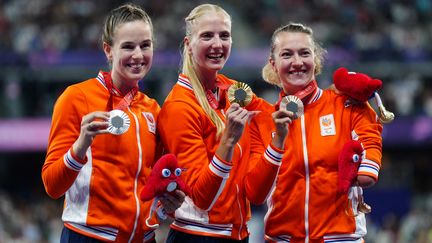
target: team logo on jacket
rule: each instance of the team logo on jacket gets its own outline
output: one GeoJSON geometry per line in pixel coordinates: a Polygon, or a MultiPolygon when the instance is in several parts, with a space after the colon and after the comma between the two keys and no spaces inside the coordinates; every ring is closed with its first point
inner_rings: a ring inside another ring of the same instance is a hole
{"type": "Polygon", "coordinates": [[[319,118],[320,122],[320,128],[321,136],[328,136],[335,135],[336,133],[335,125],[334,120],[333,114],[329,114],[329,115],[322,116],[319,118]]]}
{"type": "Polygon", "coordinates": [[[145,118],[147,122],[149,132],[153,133],[154,135],[156,132],[156,124],[153,114],[149,112],[142,112],[142,113],[145,118]]]}

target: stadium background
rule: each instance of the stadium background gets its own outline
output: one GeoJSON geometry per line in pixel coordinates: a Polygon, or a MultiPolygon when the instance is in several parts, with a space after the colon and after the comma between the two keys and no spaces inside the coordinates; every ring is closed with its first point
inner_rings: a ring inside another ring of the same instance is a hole
{"type": "MultiPolygon", "coordinates": [[[[303,22],[313,27],[316,36],[328,51],[324,73],[317,78],[322,88],[331,83],[332,72],[339,66],[344,66],[353,71],[364,72],[383,81],[384,87],[380,92],[387,108],[396,114],[396,121],[384,126],[384,140],[383,163],[379,183],[372,189],[366,189],[366,200],[374,209],[368,217],[368,243],[416,242],[421,243],[432,242],[432,163],[430,156],[432,145],[432,2],[428,0],[324,0],[320,1],[290,0],[267,0],[249,1],[225,0],[208,2],[219,4],[231,14],[233,21],[233,47],[232,54],[222,73],[251,85],[256,93],[273,102],[278,89],[264,83],[260,77],[260,71],[268,56],[270,36],[275,28],[289,21],[303,22]]],[[[0,0],[0,242],[58,242],[61,225],[62,200],[52,200],[45,194],[40,176],[41,167],[44,159],[53,103],[66,86],[97,75],[98,70],[106,68],[106,62],[100,47],[99,39],[103,18],[109,9],[119,5],[121,1],[59,0],[0,0]]],[[[148,95],[157,99],[161,104],[176,79],[180,60],[180,44],[184,34],[183,19],[191,9],[203,1],[158,0],[154,1],[132,1],[144,6],[154,21],[156,44],[153,68],[140,87],[148,95]]],[[[251,243],[262,241],[262,218],[266,206],[253,207],[254,218],[250,223],[251,243]]]]}

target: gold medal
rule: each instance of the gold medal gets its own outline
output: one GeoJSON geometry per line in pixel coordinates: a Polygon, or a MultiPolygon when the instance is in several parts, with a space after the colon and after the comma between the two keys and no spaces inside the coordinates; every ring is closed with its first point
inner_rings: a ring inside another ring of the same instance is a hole
{"type": "Polygon", "coordinates": [[[130,119],[126,113],[124,111],[120,110],[111,110],[110,113],[109,124],[107,130],[112,134],[116,135],[120,135],[124,133],[129,129],[130,125],[130,119]]]}
{"type": "Polygon", "coordinates": [[[304,106],[301,100],[297,97],[293,95],[288,95],[283,98],[280,103],[279,109],[282,109],[293,112],[296,117],[297,118],[303,115],[304,113],[304,106]]]}
{"type": "Polygon", "coordinates": [[[231,103],[237,103],[242,107],[244,107],[248,105],[252,100],[253,93],[251,88],[246,84],[241,82],[236,82],[230,86],[227,92],[228,98],[231,103]]]}

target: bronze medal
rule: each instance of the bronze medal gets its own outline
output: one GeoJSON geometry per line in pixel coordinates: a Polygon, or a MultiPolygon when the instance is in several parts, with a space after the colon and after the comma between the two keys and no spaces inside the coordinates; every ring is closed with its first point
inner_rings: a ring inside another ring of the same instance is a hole
{"type": "Polygon", "coordinates": [[[303,115],[304,113],[304,106],[302,101],[297,97],[293,95],[288,95],[283,98],[280,103],[279,109],[282,109],[293,112],[297,118],[303,115]]]}

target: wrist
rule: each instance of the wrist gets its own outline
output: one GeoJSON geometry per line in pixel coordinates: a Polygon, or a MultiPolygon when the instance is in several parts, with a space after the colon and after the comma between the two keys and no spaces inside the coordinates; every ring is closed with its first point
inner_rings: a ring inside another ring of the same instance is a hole
{"type": "Polygon", "coordinates": [[[228,149],[231,148],[232,148],[236,145],[237,141],[236,139],[231,137],[227,137],[223,136],[221,140],[220,139],[220,143],[219,146],[223,146],[228,149]]]}
{"type": "Polygon", "coordinates": [[[272,139],[271,144],[275,147],[282,150],[284,149],[284,144],[286,136],[281,136],[276,133],[274,137],[272,139]]]}
{"type": "Polygon", "coordinates": [[[78,140],[72,145],[72,149],[74,156],[75,156],[80,160],[84,160],[86,157],[86,153],[87,149],[80,145],[79,141],[78,140]]]}

